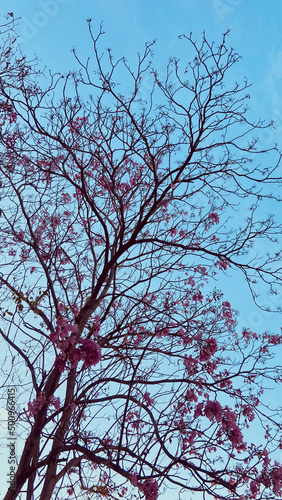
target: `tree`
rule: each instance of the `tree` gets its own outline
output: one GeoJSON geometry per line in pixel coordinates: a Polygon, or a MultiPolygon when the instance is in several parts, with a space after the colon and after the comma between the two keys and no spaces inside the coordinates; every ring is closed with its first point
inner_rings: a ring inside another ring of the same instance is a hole
{"type": "Polygon", "coordinates": [[[210,44],[204,34],[201,44],[185,35],[181,38],[196,55],[191,63],[170,59],[165,80],[161,81],[151,62],[152,44],[147,44],[134,71],[124,59],[116,61],[109,50],[107,58],[99,52],[102,30],[95,36],[88,21],[95,59],[84,62],[75,54],[80,70],[66,75],[46,74],[17,50],[12,22],[1,49],[1,244],[2,342],[8,346],[10,367],[3,367],[22,387],[25,408],[17,417],[27,436],[15,476],[15,486],[7,491],[5,499],[98,498],[133,498],[158,499],[166,488],[173,487],[179,492],[202,492],[204,498],[230,499],[275,498],[282,496],[282,466],[271,458],[271,453],[282,447],[278,414],[263,403],[264,384],[281,383],[281,366],[277,364],[273,349],[282,343],[280,334],[268,332],[259,335],[247,329],[239,331],[230,302],[214,287],[213,280],[229,272],[231,281],[239,270],[257,299],[256,283],[264,282],[274,294],[282,279],[275,239],[280,230],[272,216],[267,214],[266,204],[280,201],[271,191],[278,181],[279,152],[275,148],[261,151],[256,133],[272,124],[252,123],[247,116],[248,82],[225,86],[226,74],[240,58],[227,44],[227,32],[219,45],[210,44]],[[248,259],[249,248],[262,239],[269,239],[269,254],[248,259]],[[148,73],[153,77],[152,91],[146,103],[139,98],[143,76],[148,73]],[[248,430],[253,420],[263,433],[258,446],[248,441],[248,430]],[[114,78],[125,70],[132,90],[122,93],[114,78]],[[277,164],[266,167],[266,154],[277,155],[277,164]],[[236,209],[239,203],[247,216],[238,220],[236,209]]]}

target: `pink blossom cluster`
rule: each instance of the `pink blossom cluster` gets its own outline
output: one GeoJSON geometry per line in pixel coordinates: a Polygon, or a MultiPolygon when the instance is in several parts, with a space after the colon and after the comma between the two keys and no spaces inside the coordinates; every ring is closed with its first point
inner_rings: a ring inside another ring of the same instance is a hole
{"type": "Polygon", "coordinates": [[[186,393],[185,398],[185,400],[197,402],[198,400],[198,398],[195,393],[194,389],[190,388],[189,388],[186,393]]]}
{"type": "Polygon", "coordinates": [[[264,487],[269,489],[272,488],[274,494],[280,497],[282,496],[282,468],[281,464],[274,460],[274,466],[271,467],[271,462],[268,451],[264,448],[263,450],[258,453],[258,457],[263,464],[263,468],[261,474],[257,476],[256,480],[251,481],[250,487],[252,498],[256,498],[260,491],[260,486],[263,485],[264,487]]]}
{"type": "Polygon", "coordinates": [[[208,400],[206,403],[204,410],[204,413],[207,418],[211,421],[217,420],[215,421],[220,422],[222,418],[222,408],[219,402],[218,401],[214,401],[208,400]]]}
{"type": "Polygon", "coordinates": [[[251,340],[249,339],[253,339],[257,340],[258,339],[258,335],[250,330],[245,330],[247,329],[243,330],[242,335],[246,342],[248,342],[251,340]]]}
{"type": "MultiPolygon", "coordinates": [[[[65,369],[68,362],[71,368],[76,368],[80,360],[84,361],[86,367],[94,366],[101,360],[101,350],[100,345],[95,342],[94,340],[90,339],[79,340],[73,335],[77,330],[77,324],[69,324],[64,318],[58,318],[55,331],[50,334],[49,338],[61,351],[57,356],[55,362],[55,367],[62,371],[66,370],[65,369]],[[76,346],[79,342],[79,347],[76,346]]],[[[95,334],[98,333],[100,325],[99,326],[98,319],[94,326],[95,334]]]]}
{"type": "Polygon", "coordinates": [[[282,343],[282,336],[280,335],[274,334],[270,334],[266,332],[263,335],[263,339],[267,341],[271,344],[274,345],[278,345],[282,343]]]}
{"type": "Polygon", "coordinates": [[[208,216],[209,219],[212,225],[220,223],[219,222],[219,217],[217,213],[215,212],[211,212],[208,216]]]}
{"type": "Polygon", "coordinates": [[[274,494],[280,497],[282,496],[282,466],[275,461],[275,466],[272,468],[264,469],[261,474],[257,477],[257,480],[251,481],[250,486],[251,493],[253,498],[255,499],[259,493],[261,484],[267,488],[272,488],[274,494]]]}
{"type": "Polygon", "coordinates": [[[228,262],[225,260],[220,259],[215,262],[215,267],[218,267],[219,270],[223,270],[226,271],[230,266],[229,262],[228,262]]]}
{"type": "Polygon", "coordinates": [[[203,404],[203,402],[199,402],[196,407],[194,413],[194,419],[197,419],[198,417],[203,415],[204,402],[203,404]]]}
{"type": "Polygon", "coordinates": [[[95,365],[100,361],[101,357],[101,348],[99,344],[94,341],[90,339],[82,340],[80,349],[81,355],[81,359],[84,360],[86,368],[87,367],[93,366],[95,365]]]}
{"type": "Polygon", "coordinates": [[[215,338],[212,337],[206,341],[204,346],[201,349],[199,358],[201,362],[204,362],[209,361],[212,356],[213,355],[214,355],[217,349],[217,343],[215,338]]]}
{"type": "MultiPolygon", "coordinates": [[[[190,337],[189,332],[185,331],[182,327],[180,327],[177,332],[177,334],[181,339],[183,343],[184,348],[185,347],[190,343],[191,343],[191,335],[190,337]]],[[[181,343],[180,339],[179,341],[179,345],[181,343]]]]}
{"type": "Polygon", "coordinates": [[[234,319],[233,318],[232,312],[231,305],[228,301],[224,301],[222,304],[222,316],[224,319],[227,327],[229,331],[233,325],[236,324],[236,320],[234,319]]]}
{"type": "Polygon", "coordinates": [[[223,411],[222,425],[222,429],[225,433],[231,442],[234,447],[240,450],[245,449],[245,444],[243,441],[243,437],[242,433],[237,424],[236,417],[235,413],[231,411],[229,407],[226,405],[223,411]]]}
{"type": "MultiPolygon", "coordinates": [[[[59,348],[60,346],[60,341],[62,341],[68,338],[69,334],[71,334],[77,332],[77,325],[68,323],[66,319],[60,317],[57,319],[55,331],[51,332],[51,333],[49,337],[52,342],[55,343],[59,348]]],[[[61,311],[63,306],[61,305],[60,304],[59,309],[61,311]]]]}
{"type": "Polygon", "coordinates": [[[82,345],[76,348],[74,344],[78,341],[74,337],[70,337],[63,342],[61,342],[61,352],[56,358],[55,363],[55,367],[59,369],[60,371],[64,371],[68,362],[69,362],[71,368],[76,368],[79,362],[80,361],[84,361],[86,367],[94,366],[100,361],[101,357],[101,346],[91,339],[81,340],[78,342],[82,345]]]}
{"type": "Polygon", "coordinates": [[[194,302],[198,302],[202,303],[203,302],[203,298],[204,298],[201,292],[202,291],[197,291],[196,293],[192,295],[192,299],[194,302]]]}
{"type": "Polygon", "coordinates": [[[222,408],[219,402],[215,401],[208,400],[205,404],[202,402],[198,403],[195,409],[194,414],[194,419],[204,415],[212,422],[217,421],[215,422],[220,423],[220,427],[217,432],[218,441],[220,444],[222,434],[224,433],[230,441],[234,447],[238,450],[246,450],[246,445],[243,441],[243,436],[241,431],[237,423],[236,416],[234,412],[232,412],[228,406],[222,408]]]}
{"type": "Polygon", "coordinates": [[[63,201],[65,204],[70,203],[72,199],[70,195],[68,194],[70,193],[67,193],[63,192],[61,196],[62,196],[63,201]]]}
{"type": "Polygon", "coordinates": [[[209,213],[208,217],[205,222],[205,229],[206,231],[212,226],[219,223],[219,218],[218,213],[214,212],[210,212],[212,213],[209,213]]]}
{"type": "Polygon", "coordinates": [[[129,422],[133,421],[136,418],[134,417],[139,418],[139,411],[135,411],[135,412],[130,411],[130,413],[129,411],[126,417],[126,421],[129,422]]]}
{"type": "Polygon", "coordinates": [[[149,392],[145,392],[143,397],[144,401],[147,406],[152,406],[154,403],[154,398],[153,400],[150,396],[150,393],[149,392]]]}
{"type": "Polygon", "coordinates": [[[170,334],[170,328],[166,327],[168,328],[165,328],[160,330],[156,330],[156,334],[155,332],[157,338],[161,338],[167,336],[171,335],[170,334]]]}
{"type": "Polygon", "coordinates": [[[152,478],[149,479],[142,483],[137,481],[139,480],[138,479],[136,474],[135,472],[131,478],[131,482],[133,485],[138,487],[139,491],[140,491],[145,494],[145,499],[148,500],[157,500],[158,496],[158,485],[157,481],[152,478]]]}
{"type": "Polygon", "coordinates": [[[24,232],[25,231],[21,230],[19,231],[17,236],[20,241],[23,241],[24,239],[24,232]]]}
{"type": "Polygon", "coordinates": [[[37,398],[32,401],[28,402],[28,408],[29,416],[33,416],[35,415],[45,406],[53,405],[57,411],[60,407],[60,398],[55,398],[53,395],[48,398],[46,398],[46,394],[43,392],[37,396],[37,398]]]}
{"type": "Polygon", "coordinates": [[[188,376],[195,374],[198,370],[198,361],[195,359],[190,355],[187,357],[185,357],[184,361],[184,365],[188,374],[188,376]]]}
{"type": "Polygon", "coordinates": [[[7,102],[1,102],[0,105],[0,110],[4,112],[3,114],[4,120],[9,119],[9,124],[11,124],[17,120],[17,115],[13,106],[13,105],[6,101],[7,102]]]}
{"type": "Polygon", "coordinates": [[[72,134],[78,134],[81,129],[82,129],[83,125],[88,123],[88,118],[86,117],[77,117],[74,119],[68,124],[69,130],[72,134]]]}
{"type": "Polygon", "coordinates": [[[254,411],[252,407],[248,405],[244,405],[242,406],[243,410],[243,415],[247,421],[248,418],[248,421],[253,421],[255,419],[255,415],[254,411]]]}

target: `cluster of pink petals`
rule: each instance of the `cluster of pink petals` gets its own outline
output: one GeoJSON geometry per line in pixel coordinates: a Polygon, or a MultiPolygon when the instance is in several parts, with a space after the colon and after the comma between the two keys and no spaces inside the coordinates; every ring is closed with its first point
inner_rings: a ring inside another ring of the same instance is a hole
{"type": "Polygon", "coordinates": [[[8,118],[10,124],[11,124],[17,121],[17,114],[12,104],[11,104],[6,101],[7,102],[1,102],[0,105],[0,110],[4,112],[3,115],[4,121],[8,118]]]}
{"type": "Polygon", "coordinates": [[[220,422],[222,418],[222,408],[219,402],[218,401],[214,401],[208,400],[206,403],[204,411],[205,416],[211,421],[217,420],[215,421],[220,422]]]}
{"type": "Polygon", "coordinates": [[[86,340],[83,340],[81,346],[80,350],[81,352],[81,359],[83,359],[85,363],[86,367],[93,366],[97,364],[100,361],[101,357],[101,348],[99,344],[98,344],[94,341],[90,339],[86,340]]]}
{"type": "Polygon", "coordinates": [[[43,391],[43,393],[39,394],[36,399],[35,398],[32,402],[28,402],[28,411],[30,416],[33,416],[37,414],[44,406],[48,405],[53,405],[57,411],[60,407],[60,398],[56,398],[52,395],[51,397],[47,398],[46,399],[46,395],[43,391]]]}
{"type": "Polygon", "coordinates": [[[208,400],[205,404],[203,402],[199,402],[196,406],[194,413],[194,419],[204,415],[212,422],[214,421],[218,422],[220,426],[217,433],[217,437],[220,438],[222,435],[224,433],[232,444],[237,450],[245,450],[246,446],[243,440],[243,436],[241,431],[238,425],[235,413],[231,411],[229,407],[225,405],[224,410],[221,406],[219,402],[215,401],[208,400]]]}
{"type": "Polygon", "coordinates": [[[269,470],[265,471],[258,477],[256,481],[255,480],[251,481],[250,486],[251,493],[254,500],[258,496],[260,489],[261,484],[267,488],[272,488],[274,494],[280,497],[282,496],[282,467],[279,463],[278,465],[269,470]]]}
{"type": "Polygon", "coordinates": [[[236,320],[234,319],[233,318],[231,306],[229,302],[228,301],[224,301],[222,304],[222,316],[225,320],[226,325],[228,328],[229,330],[232,326],[232,325],[236,324],[236,320]]]}
{"type": "Polygon", "coordinates": [[[202,291],[196,291],[198,292],[192,295],[192,299],[194,302],[198,302],[202,303],[204,298],[202,293],[200,292],[202,291]]]}
{"type": "Polygon", "coordinates": [[[190,355],[187,357],[185,357],[184,361],[184,365],[189,376],[194,374],[197,373],[198,369],[198,361],[195,359],[190,355]]]}
{"type": "MultiPolygon", "coordinates": [[[[55,360],[55,367],[59,369],[61,372],[65,370],[67,364],[69,364],[71,368],[76,368],[79,362],[80,361],[84,361],[86,367],[94,366],[101,360],[101,349],[98,343],[91,339],[79,340],[73,335],[77,330],[77,324],[69,324],[64,318],[58,318],[55,331],[50,334],[49,338],[56,346],[60,351],[55,360]],[[78,341],[80,345],[77,347],[78,341]]],[[[98,335],[99,328],[100,326],[96,317],[95,331],[98,335]]]]}
{"type": "Polygon", "coordinates": [[[154,404],[154,400],[150,397],[150,393],[149,392],[145,392],[143,397],[144,399],[145,404],[148,406],[152,406],[154,404]]]}
{"type": "Polygon", "coordinates": [[[69,339],[61,344],[61,353],[56,357],[55,366],[57,368],[61,371],[65,370],[67,362],[69,362],[71,368],[76,368],[79,362],[80,361],[84,361],[86,367],[94,366],[100,361],[101,357],[101,349],[100,345],[93,340],[89,339],[80,341],[81,345],[78,347],[73,347],[71,340],[74,340],[76,343],[76,339],[69,339]]]}
{"type": "Polygon", "coordinates": [[[248,405],[243,405],[243,416],[250,421],[253,421],[255,419],[255,415],[254,411],[252,407],[248,405]]]}
{"type": "Polygon", "coordinates": [[[217,343],[215,338],[212,337],[206,341],[205,345],[201,349],[199,358],[201,362],[204,362],[209,361],[212,356],[213,355],[214,355],[217,349],[217,343]]]}
{"type": "Polygon", "coordinates": [[[217,213],[215,212],[211,212],[208,216],[209,219],[212,225],[214,224],[218,224],[219,222],[219,217],[217,213]]]}
{"type": "Polygon", "coordinates": [[[60,340],[62,341],[69,337],[69,334],[75,333],[77,330],[77,325],[68,323],[66,319],[59,317],[57,320],[56,328],[55,331],[51,332],[50,337],[49,335],[50,340],[54,343],[59,347],[60,347],[60,340]]]}
{"type": "Polygon", "coordinates": [[[139,486],[139,490],[143,491],[143,492],[145,495],[146,500],[157,500],[158,496],[158,485],[157,481],[151,478],[149,479],[151,480],[147,481],[139,486]]]}
{"type": "Polygon", "coordinates": [[[137,475],[134,473],[131,477],[131,481],[132,485],[137,486],[139,490],[145,494],[145,499],[148,500],[157,500],[158,496],[158,485],[157,481],[151,478],[142,483],[138,481],[137,475]]]}
{"type": "Polygon", "coordinates": [[[225,433],[231,442],[234,447],[238,449],[245,449],[245,444],[243,441],[243,436],[241,431],[237,424],[236,416],[234,412],[232,412],[228,406],[225,406],[223,412],[222,425],[222,429],[225,433]]]}

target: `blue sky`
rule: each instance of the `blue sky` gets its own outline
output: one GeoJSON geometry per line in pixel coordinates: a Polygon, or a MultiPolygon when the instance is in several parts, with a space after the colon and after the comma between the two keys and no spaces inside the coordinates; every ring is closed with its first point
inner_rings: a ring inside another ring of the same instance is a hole
{"type": "MultiPolygon", "coordinates": [[[[231,31],[229,42],[243,58],[232,77],[239,80],[245,76],[253,83],[251,109],[253,116],[268,119],[274,119],[276,131],[266,132],[262,138],[266,146],[274,142],[281,142],[282,122],[282,32],[281,26],[282,12],[282,0],[216,0],[69,0],[9,0],[9,2],[1,2],[0,9],[1,20],[8,11],[13,12],[15,18],[20,17],[18,28],[23,53],[30,57],[36,54],[43,64],[55,71],[64,72],[72,69],[76,66],[71,50],[74,45],[80,55],[85,57],[91,54],[91,43],[88,32],[86,18],[92,18],[93,30],[95,34],[102,20],[105,33],[101,46],[112,48],[116,57],[125,56],[128,60],[133,62],[138,51],[142,52],[145,42],[157,39],[155,50],[155,65],[159,71],[163,71],[170,55],[189,60],[190,55],[185,52],[187,45],[181,43],[177,35],[191,32],[199,39],[204,29],[209,40],[220,41],[221,35],[228,27],[231,31]]],[[[241,310],[240,323],[258,330],[278,327],[278,321],[275,317],[259,310],[252,304],[246,287],[241,283],[238,289],[232,281],[232,292],[229,288],[228,280],[223,279],[221,284],[235,309],[241,310]]],[[[273,305],[273,298],[265,297],[265,301],[273,305]]]]}

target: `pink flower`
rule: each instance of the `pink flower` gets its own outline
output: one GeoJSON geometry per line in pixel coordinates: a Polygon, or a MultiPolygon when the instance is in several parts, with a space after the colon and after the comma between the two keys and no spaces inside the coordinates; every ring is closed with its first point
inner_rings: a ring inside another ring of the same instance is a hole
{"type": "Polygon", "coordinates": [[[65,369],[66,362],[66,358],[65,355],[61,354],[59,354],[56,358],[55,360],[54,367],[59,369],[60,372],[63,372],[65,369]]]}
{"type": "Polygon", "coordinates": [[[241,431],[238,426],[233,427],[235,428],[229,430],[227,433],[228,436],[231,442],[236,448],[240,447],[243,443],[243,436],[241,431]]]}
{"type": "Polygon", "coordinates": [[[33,416],[37,414],[44,406],[52,404],[55,408],[57,411],[60,407],[60,398],[56,398],[52,395],[47,400],[46,395],[43,391],[43,393],[39,394],[36,399],[35,398],[32,402],[28,402],[28,410],[30,417],[31,415],[33,416]]]}
{"type": "Polygon", "coordinates": [[[202,403],[198,403],[195,410],[194,415],[194,417],[195,419],[202,415],[203,408],[204,404],[202,403]]]}
{"type": "Polygon", "coordinates": [[[249,406],[247,405],[243,405],[243,415],[248,418],[249,421],[253,421],[255,418],[254,410],[249,406]]]}
{"type": "MultiPolygon", "coordinates": [[[[273,491],[275,495],[277,495],[281,496],[282,484],[282,466],[278,466],[280,467],[274,467],[271,472],[272,477],[273,491]]],[[[275,460],[275,465],[279,465],[275,460]]]]}
{"type": "Polygon", "coordinates": [[[252,494],[252,498],[256,498],[258,493],[259,493],[260,488],[260,484],[259,483],[255,481],[251,481],[250,485],[250,489],[252,494]]]}
{"type": "Polygon", "coordinates": [[[158,485],[157,481],[150,478],[150,480],[145,482],[144,484],[139,484],[138,486],[140,491],[143,491],[146,500],[157,500],[158,496],[158,485]]]}
{"type": "Polygon", "coordinates": [[[186,400],[191,401],[197,402],[198,398],[195,394],[194,390],[191,388],[192,389],[188,389],[186,393],[185,398],[186,400]]]}
{"type": "Polygon", "coordinates": [[[214,421],[214,419],[218,422],[220,422],[222,417],[222,408],[219,402],[217,401],[212,401],[208,400],[205,406],[204,413],[207,418],[211,421],[214,421]]]}
{"type": "Polygon", "coordinates": [[[191,375],[196,373],[198,369],[198,361],[195,359],[190,355],[190,356],[184,359],[184,365],[188,373],[188,375],[191,375]]]}
{"type": "Polygon", "coordinates": [[[217,349],[217,343],[215,339],[213,338],[209,338],[204,347],[201,349],[199,358],[201,362],[208,361],[209,361],[212,355],[214,355],[217,349]]]}
{"type": "Polygon", "coordinates": [[[210,220],[212,225],[214,224],[218,224],[219,222],[219,217],[217,213],[215,212],[211,212],[213,213],[210,213],[208,217],[210,220]]]}
{"type": "Polygon", "coordinates": [[[81,348],[83,352],[83,358],[85,362],[86,367],[90,367],[91,365],[95,365],[100,361],[101,357],[101,349],[99,344],[98,344],[94,341],[90,339],[82,341],[82,345],[81,348]]]}
{"type": "Polygon", "coordinates": [[[195,286],[195,280],[191,277],[189,277],[188,281],[186,282],[192,286],[195,286]]]}
{"type": "Polygon", "coordinates": [[[28,407],[29,415],[36,415],[47,403],[46,396],[44,392],[40,394],[39,394],[36,399],[35,398],[32,402],[28,402],[28,407]]]}
{"type": "Polygon", "coordinates": [[[196,437],[197,437],[197,433],[196,430],[193,429],[189,435],[188,440],[188,441],[191,446],[193,445],[196,437]]]}
{"type": "Polygon", "coordinates": [[[71,196],[67,193],[62,193],[63,202],[65,203],[69,203],[71,200],[71,196]]]}
{"type": "Polygon", "coordinates": [[[138,481],[136,473],[134,473],[131,477],[130,479],[131,483],[133,486],[137,486],[138,485],[138,481]]]}
{"type": "Polygon", "coordinates": [[[60,399],[59,397],[55,398],[54,396],[51,396],[50,400],[49,398],[50,404],[51,404],[56,408],[54,409],[59,410],[60,406],[60,399]]]}
{"type": "Polygon", "coordinates": [[[222,429],[225,431],[236,426],[236,416],[234,412],[232,412],[228,406],[225,406],[224,411],[224,413],[222,425],[222,429]]]}
{"type": "Polygon", "coordinates": [[[18,234],[18,239],[21,241],[23,241],[24,237],[24,231],[22,230],[20,230],[18,234]]]}
{"type": "Polygon", "coordinates": [[[219,268],[221,270],[227,270],[230,266],[229,262],[222,260],[218,260],[217,262],[216,260],[215,266],[219,268]]]}
{"type": "Polygon", "coordinates": [[[281,343],[281,336],[275,335],[269,335],[268,338],[269,343],[275,345],[277,345],[281,343]]]}
{"type": "Polygon", "coordinates": [[[147,391],[144,395],[144,400],[146,404],[147,402],[147,406],[152,406],[154,404],[154,400],[151,398],[150,397],[150,393],[148,392],[147,391]]]}
{"type": "Polygon", "coordinates": [[[236,320],[233,319],[231,306],[229,302],[228,301],[224,301],[222,304],[222,315],[225,320],[226,326],[230,329],[232,325],[236,324],[236,320]]]}
{"type": "Polygon", "coordinates": [[[197,293],[192,296],[192,300],[196,302],[197,301],[201,302],[202,303],[204,297],[203,296],[201,292],[199,290],[197,293]]]}
{"type": "Polygon", "coordinates": [[[51,332],[49,336],[50,340],[54,343],[58,340],[58,335],[57,331],[52,331],[54,332],[51,332]]]}

